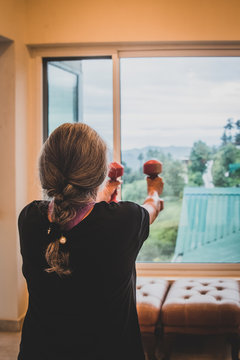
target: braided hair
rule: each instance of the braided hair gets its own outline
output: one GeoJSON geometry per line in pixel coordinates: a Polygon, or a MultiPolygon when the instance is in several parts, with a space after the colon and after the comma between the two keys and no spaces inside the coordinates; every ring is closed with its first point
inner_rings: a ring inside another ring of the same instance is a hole
{"type": "MultiPolygon", "coordinates": [[[[52,222],[57,225],[58,229],[63,231],[66,224],[76,216],[78,208],[96,199],[98,187],[102,184],[106,176],[107,170],[106,145],[97,132],[87,125],[82,123],[65,123],[53,131],[43,146],[39,161],[39,175],[41,184],[44,191],[48,197],[53,199],[53,207],[51,217],[52,222]]],[[[67,275],[71,273],[69,266],[69,251],[61,251],[61,244],[58,238],[52,240],[46,250],[45,257],[50,267],[45,271],[50,272],[55,272],[61,275],[67,275]]]]}

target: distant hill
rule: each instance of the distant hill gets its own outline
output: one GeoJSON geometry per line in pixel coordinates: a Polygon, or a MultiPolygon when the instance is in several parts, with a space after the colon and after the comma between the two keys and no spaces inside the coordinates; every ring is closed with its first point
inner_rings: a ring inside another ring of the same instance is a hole
{"type": "Polygon", "coordinates": [[[144,157],[143,161],[147,161],[146,155],[149,149],[156,150],[160,151],[166,154],[170,153],[174,159],[182,160],[185,159],[189,159],[191,148],[192,147],[167,146],[169,147],[146,146],[148,147],[140,148],[136,148],[128,150],[122,151],[122,160],[126,163],[128,167],[130,167],[134,169],[138,169],[139,167],[139,162],[138,157],[140,153],[142,153],[144,157]]]}

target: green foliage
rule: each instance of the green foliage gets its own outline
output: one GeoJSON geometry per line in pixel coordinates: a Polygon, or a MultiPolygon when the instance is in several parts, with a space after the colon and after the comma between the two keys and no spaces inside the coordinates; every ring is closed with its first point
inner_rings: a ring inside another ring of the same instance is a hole
{"type": "Polygon", "coordinates": [[[235,137],[235,143],[236,145],[240,145],[240,132],[236,134],[235,137]]]}
{"type": "Polygon", "coordinates": [[[162,176],[163,176],[164,182],[165,183],[163,196],[167,196],[166,195],[170,196],[181,197],[185,183],[184,184],[184,179],[182,175],[184,171],[182,163],[179,161],[170,159],[164,163],[164,168],[162,176]]]}
{"type": "Polygon", "coordinates": [[[202,173],[198,171],[199,172],[190,172],[189,175],[188,182],[188,186],[203,186],[204,184],[203,178],[202,177],[202,173]]]}
{"type": "Polygon", "coordinates": [[[234,127],[234,123],[232,118],[228,118],[230,119],[227,119],[227,122],[225,126],[224,125],[224,129],[228,130],[232,130],[234,127]]]}
{"type": "Polygon", "coordinates": [[[199,172],[202,174],[205,172],[207,163],[210,160],[211,156],[211,150],[203,141],[199,140],[199,141],[194,143],[190,154],[190,158],[189,171],[192,173],[199,172]]]}
{"type": "Polygon", "coordinates": [[[156,149],[149,149],[147,153],[147,158],[150,159],[157,159],[162,162],[164,161],[166,157],[171,157],[171,155],[170,154],[166,155],[162,152],[156,149]]]}
{"type": "MultiPolygon", "coordinates": [[[[176,242],[178,225],[181,207],[181,199],[176,199],[172,201],[165,200],[165,207],[163,212],[159,216],[157,220],[151,225],[149,237],[144,244],[138,257],[137,261],[171,261],[173,256],[176,242]]],[[[172,195],[177,193],[180,197],[182,193],[184,184],[183,178],[179,175],[180,171],[183,171],[181,163],[166,156],[169,161],[164,162],[165,172],[164,178],[165,186],[167,185],[167,191],[165,188],[165,194],[172,195]]],[[[122,199],[135,202],[142,205],[147,195],[147,186],[146,179],[141,180],[135,180],[130,183],[124,183],[122,189],[122,199]]],[[[169,198],[173,199],[173,195],[169,198]]]]}
{"type": "Polygon", "coordinates": [[[227,177],[225,176],[226,170],[224,166],[222,165],[221,161],[222,160],[217,157],[214,160],[214,162],[212,170],[213,182],[214,186],[219,187],[227,187],[229,186],[229,182],[227,177]]]}
{"type": "Polygon", "coordinates": [[[221,156],[221,161],[227,172],[228,168],[228,165],[232,163],[235,163],[240,152],[239,151],[233,144],[228,144],[225,146],[220,148],[219,155],[220,158],[221,156]]]}
{"type": "MultiPolygon", "coordinates": [[[[145,243],[138,257],[138,261],[170,261],[173,256],[176,242],[178,225],[180,214],[181,204],[181,200],[175,200],[182,197],[184,185],[184,180],[183,176],[184,172],[183,162],[173,159],[170,154],[165,154],[159,150],[150,149],[147,154],[147,158],[144,160],[142,156],[138,156],[139,163],[153,158],[157,159],[163,163],[163,172],[161,175],[164,180],[164,188],[163,197],[165,198],[176,199],[173,201],[166,201],[164,210],[156,221],[151,225],[149,237],[145,243]]],[[[123,164],[125,166],[123,179],[122,194],[123,200],[128,200],[142,205],[147,195],[147,184],[143,174],[140,174],[140,171],[134,171],[123,164]]]]}
{"type": "Polygon", "coordinates": [[[221,138],[223,146],[224,145],[225,145],[229,142],[229,138],[226,133],[225,130],[221,138]]]}
{"type": "MultiPolygon", "coordinates": [[[[160,175],[164,180],[164,186],[163,197],[166,196],[181,197],[183,192],[184,184],[184,180],[183,176],[184,172],[184,168],[181,161],[172,159],[171,153],[166,155],[162,152],[154,149],[149,149],[147,153],[147,159],[144,160],[155,158],[163,163],[163,171],[160,175]]],[[[141,171],[134,171],[126,166],[128,165],[123,163],[124,167],[123,186],[123,199],[139,202],[144,199],[141,193],[146,194],[146,183],[145,176],[142,172],[142,166],[138,169],[141,171]],[[130,183],[133,186],[129,186],[130,183]]],[[[142,162],[143,160],[143,155],[141,152],[137,159],[142,162]]]]}
{"type": "Polygon", "coordinates": [[[141,173],[142,171],[143,165],[143,161],[144,157],[143,153],[140,153],[138,156],[139,164],[139,169],[141,173]]]}
{"type": "Polygon", "coordinates": [[[181,200],[176,200],[174,201],[166,201],[164,211],[160,214],[158,219],[152,224],[150,230],[150,234],[148,238],[145,242],[137,259],[139,261],[171,261],[174,253],[177,235],[177,232],[180,215],[181,207],[181,200]]]}
{"type": "Polygon", "coordinates": [[[237,120],[235,123],[235,125],[238,131],[239,129],[240,131],[240,120],[237,120]]]}
{"type": "Polygon", "coordinates": [[[229,143],[233,143],[236,145],[240,145],[240,120],[238,120],[234,123],[233,119],[232,118],[228,118],[226,124],[224,127],[224,131],[223,134],[221,138],[222,142],[222,145],[226,145],[229,143]],[[235,135],[233,134],[232,133],[232,129],[233,130],[236,129],[235,135]]]}
{"type": "Polygon", "coordinates": [[[203,175],[207,168],[207,164],[209,160],[213,159],[212,173],[214,186],[225,187],[236,186],[240,184],[240,170],[237,166],[230,168],[235,169],[229,172],[229,164],[240,164],[240,149],[235,145],[240,145],[240,119],[235,122],[229,118],[226,123],[222,137],[222,145],[211,149],[202,141],[195,142],[191,150],[188,168],[180,161],[172,158],[171,154],[166,154],[154,148],[148,150],[144,159],[144,153],[140,152],[137,158],[140,167],[136,170],[131,169],[124,163],[125,169],[123,179],[122,196],[123,200],[127,200],[142,204],[147,196],[147,185],[142,172],[142,163],[150,159],[157,159],[163,163],[163,172],[161,175],[164,180],[164,190],[162,195],[165,200],[165,209],[151,226],[149,236],[142,248],[137,260],[140,261],[171,261],[174,254],[180,216],[181,204],[181,199],[184,187],[184,173],[188,172],[188,186],[204,186],[203,175]]]}
{"type": "Polygon", "coordinates": [[[122,164],[124,167],[124,174],[122,178],[124,184],[129,184],[134,182],[134,181],[143,179],[143,175],[142,172],[138,171],[135,171],[128,167],[126,163],[123,160],[122,164]]]}
{"type": "Polygon", "coordinates": [[[215,186],[220,186],[225,187],[236,186],[240,184],[240,174],[239,170],[233,172],[229,172],[229,165],[231,164],[240,163],[240,150],[235,146],[240,144],[240,120],[238,120],[234,123],[233,119],[229,118],[224,128],[224,132],[221,138],[222,144],[217,153],[213,157],[214,161],[213,168],[212,167],[213,182],[215,186]],[[233,137],[232,131],[235,127],[236,131],[237,131],[233,137]]]}
{"type": "Polygon", "coordinates": [[[228,177],[225,174],[229,172],[229,165],[240,162],[240,150],[233,144],[229,143],[220,148],[218,152],[214,156],[214,161],[212,170],[213,180],[214,185],[220,187],[226,187],[235,186],[240,183],[240,177],[238,171],[234,172],[235,173],[230,173],[228,177]]]}
{"type": "Polygon", "coordinates": [[[144,180],[136,180],[131,183],[126,184],[125,182],[123,186],[122,187],[122,198],[125,200],[132,201],[137,203],[141,205],[144,201],[147,195],[147,185],[146,180],[142,179],[144,180]]]}
{"type": "Polygon", "coordinates": [[[232,130],[234,127],[234,123],[232,118],[228,118],[230,119],[227,119],[227,122],[225,126],[224,127],[224,132],[221,138],[222,142],[223,145],[227,145],[227,144],[232,142],[233,137],[232,134],[232,130]],[[227,130],[227,134],[226,132],[227,130]]]}
{"type": "Polygon", "coordinates": [[[155,261],[153,262],[162,261],[171,261],[174,253],[177,235],[177,231],[178,227],[174,226],[175,227],[161,228],[159,229],[156,234],[151,234],[143,246],[137,260],[140,261],[155,261]]]}
{"type": "Polygon", "coordinates": [[[205,172],[207,167],[207,163],[211,158],[211,150],[203,141],[199,140],[199,141],[194,143],[190,154],[190,162],[188,167],[189,183],[190,186],[202,186],[204,183],[202,177],[203,173],[205,172]]]}
{"type": "Polygon", "coordinates": [[[147,154],[148,160],[153,158],[158,160],[163,163],[163,171],[161,175],[164,180],[164,186],[163,197],[168,196],[181,197],[183,190],[185,184],[183,175],[185,171],[183,165],[181,161],[173,159],[170,153],[166,155],[162,152],[158,150],[153,149],[149,149],[147,154]]]}

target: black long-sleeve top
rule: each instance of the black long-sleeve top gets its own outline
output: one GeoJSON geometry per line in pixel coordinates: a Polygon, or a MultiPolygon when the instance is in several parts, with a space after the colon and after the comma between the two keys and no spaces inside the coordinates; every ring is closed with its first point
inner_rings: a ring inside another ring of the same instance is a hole
{"type": "Polygon", "coordinates": [[[149,216],[147,211],[137,204],[130,202],[109,203],[103,202],[97,203],[89,215],[67,233],[67,244],[70,255],[69,262],[72,274],[68,276],[60,276],[55,273],[48,273],[44,270],[49,267],[45,259],[45,252],[49,242],[48,230],[50,225],[47,214],[49,202],[45,201],[34,201],[23,209],[19,216],[19,228],[21,252],[23,260],[22,270],[27,282],[29,297],[29,303],[23,326],[18,360],[143,360],[144,356],[136,309],[136,280],[135,261],[141,247],[149,232],[149,216]]]}

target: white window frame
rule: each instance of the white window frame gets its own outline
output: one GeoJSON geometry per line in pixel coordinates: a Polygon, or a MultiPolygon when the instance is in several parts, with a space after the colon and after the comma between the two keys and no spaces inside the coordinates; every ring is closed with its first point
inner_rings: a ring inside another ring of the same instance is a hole
{"type": "MultiPolygon", "coordinates": [[[[43,97],[42,58],[82,57],[111,56],[113,63],[113,155],[114,161],[121,161],[121,129],[120,98],[120,58],[145,57],[205,57],[209,56],[220,57],[236,56],[240,57],[240,42],[234,42],[183,42],[175,43],[127,44],[100,44],[59,46],[29,46],[30,57],[29,72],[30,87],[31,99],[32,103],[29,107],[29,119],[36,119],[31,125],[32,136],[36,136],[34,146],[31,150],[32,154],[32,162],[31,167],[35,168],[34,162],[37,158],[41,148],[43,140],[43,109],[42,105],[43,97]]],[[[174,279],[182,277],[219,277],[240,279],[240,263],[141,263],[137,263],[137,273],[141,276],[159,276],[170,279],[174,279]]],[[[39,190],[36,189],[35,196],[39,195],[39,190]]]]}

